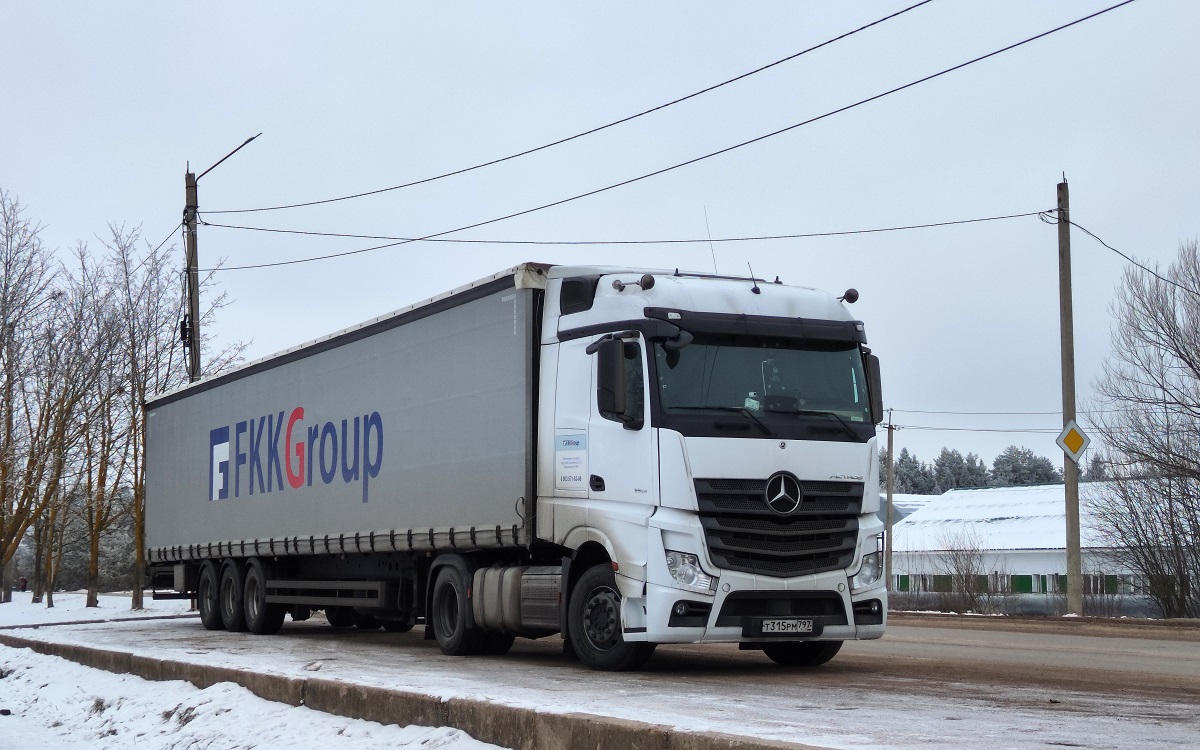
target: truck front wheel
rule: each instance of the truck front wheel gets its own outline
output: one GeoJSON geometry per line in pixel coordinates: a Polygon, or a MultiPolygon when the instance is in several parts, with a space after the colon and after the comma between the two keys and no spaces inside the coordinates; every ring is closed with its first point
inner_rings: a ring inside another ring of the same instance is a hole
{"type": "Polygon", "coordinates": [[[468,628],[467,612],[471,605],[467,595],[468,587],[465,576],[457,567],[446,565],[438,570],[432,592],[432,607],[431,618],[435,637],[443,653],[456,656],[476,654],[482,650],[484,638],[481,630],[468,628]]]}
{"type": "Polygon", "coordinates": [[[275,634],[281,629],[286,613],[286,607],[280,604],[266,603],[266,568],[260,560],[252,559],[246,567],[243,601],[247,628],[254,634],[265,635],[275,634]]]}
{"type": "Polygon", "coordinates": [[[197,588],[197,605],[202,625],[208,630],[219,630],[224,629],[220,608],[219,594],[220,586],[220,578],[216,564],[212,560],[203,562],[200,570],[197,588]]]}
{"type": "Polygon", "coordinates": [[[244,607],[244,578],[242,570],[235,561],[230,560],[223,565],[220,580],[220,613],[225,629],[231,632],[240,632],[247,630],[244,607]]]}
{"type": "Polygon", "coordinates": [[[838,653],[842,646],[842,641],[802,641],[767,644],[763,648],[764,654],[773,661],[783,666],[802,667],[815,667],[824,664],[830,660],[838,653]]]}
{"type": "Polygon", "coordinates": [[[606,671],[622,671],[635,669],[643,664],[653,653],[656,644],[623,641],[620,610],[621,598],[610,563],[589,568],[578,581],[570,597],[568,612],[568,636],[577,656],[589,668],[606,671]]]}

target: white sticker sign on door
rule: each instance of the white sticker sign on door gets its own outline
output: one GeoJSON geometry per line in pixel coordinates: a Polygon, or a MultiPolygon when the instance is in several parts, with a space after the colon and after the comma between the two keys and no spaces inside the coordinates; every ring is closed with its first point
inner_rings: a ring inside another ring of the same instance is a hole
{"type": "Polygon", "coordinates": [[[555,459],[556,478],[555,485],[558,490],[586,491],[588,487],[587,464],[587,432],[558,432],[556,436],[555,459]]]}

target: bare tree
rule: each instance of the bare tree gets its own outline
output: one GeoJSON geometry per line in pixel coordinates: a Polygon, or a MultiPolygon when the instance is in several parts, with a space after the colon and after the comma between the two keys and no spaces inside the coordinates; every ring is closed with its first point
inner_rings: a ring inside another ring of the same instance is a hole
{"type": "Polygon", "coordinates": [[[54,593],[65,555],[79,545],[77,538],[67,535],[73,521],[82,516],[79,507],[79,477],[77,473],[73,478],[64,477],[64,481],[60,483],[57,495],[47,506],[34,524],[35,553],[37,557],[37,574],[34,579],[33,602],[44,601],[47,608],[54,608],[54,593]]]}
{"type": "Polygon", "coordinates": [[[943,533],[937,538],[938,545],[942,550],[934,559],[933,565],[938,574],[948,579],[949,591],[941,591],[942,605],[947,609],[957,612],[991,613],[995,610],[994,601],[989,595],[991,589],[989,572],[994,566],[983,539],[972,530],[959,529],[943,533]]]}
{"type": "MultiPolygon", "coordinates": [[[[29,221],[15,198],[0,190],[0,566],[7,569],[28,530],[54,496],[65,467],[68,444],[76,432],[75,412],[90,382],[80,353],[87,353],[75,343],[66,296],[56,285],[58,270],[39,239],[38,228],[29,221]]],[[[4,602],[12,599],[7,580],[0,587],[4,602]]]]}
{"type": "Polygon", "coordinates": [[[94,264],[82,242],[75,250],[76,263],[69,273],[63,273],[66,317],[64,321],[70,336],[50,341],[55,356],[68,357],[78,370],[74,377],[77,386],[83,385],[74,422],[79,438],[63,441],[54,448],[60,454],[73,457],[79,474],[83,516],[90,546],[87,606],[97,606],[100,538],[126,510],[120,504],[122,479],[128,458],[128,440],[114,408],[124,389],[124,378],[117,355],[119,340],[119,310],[113,303],[114,293],[103,268],[94,264]]]}
{"type": "MultiPolygon", "coordinates": [[[[142,609],[144,581],[144,530],[145,428],[142,408],[146,400],[187,383],[186,361],[177,338],[177,328],[183,308],[181,276],[171,260],[174,249],[139,248],[140,230],[125,231],[124,227],[110,226],[110,239],[106,242],[109,272],[122,325],[120,334],[122,370],[126,386],[119,407],[127,442],[128,457],[123,477],[127,484],[129,509],[133,522],[135,560],[132,608],[142,609]]],[[[212,353],[206,352],[204,372],[209,375],[218,373],[238,363],[246,344],[233,342],[212,353]]],[[[224,294],[211,297],[202,314],[202,331],[210,331],[217,312],[228,303],[224,294]]],[[[211,291],[214,284],[211,272],[202,280],[201,289],[211,291]]],[[[200,343],[203,349],[211,348],[211,335],[204,334],[200,343]]]]}
{"type": "MultiPolygon", "coordinates": [[[[87,535],[89,605],[95,605],[101,578],[100,557],[106,535],[120,524],[122,536],[132,527],[135,568],[133,607],[141,608],[145,455],[144,401],[186,382],[183,357],[175,337],[182,310],[182,281],[170,259],[173,249],[139,249],[140,231],[112,225],[104,261],[97,264],[82,243],[76,248],[74,266],[61,269],[41,244],[38,227],[29,222],[17,200],[0,190],[0,597],[11,598],[4,577],[22,540],[32,528],[36,562],[35,589],[52,591],[70,528],[82,527],[87,535]]],[[[205,374],[215,374],[239,362],[245,345],[236,341],[206,356],[205,374]]],[[[215,313],[226,305],[225,295],[210,295],[201,320],[210,331],[215,313]]],[[[209,349],[212,338],[206,335],[198,345],[209,349]]],[[[202,288],[211,289],[212,273],[203,280],[202,288]]],[[[126,541],[117,554],[128,554],[126,541]]]]}
{"type": "Polygon", "coordinates": [[[1117,557],[1147,582],[1147,593],[1166,617],[1200,617],[1200,466],[1200,445],[1194,437],[1200,429],[1200,253],[1195,241],[1181,245],[1175,261],[1162,273],[1128,268],[1113,306],[1116,323],[1113,333],[1113,353],[1097,386],[1104,408],[1095,410],[1097,427],[1109,452],[1103,458],[1113,482],[1098,499],[1096,510],[1102,531],[1117,557]]]}

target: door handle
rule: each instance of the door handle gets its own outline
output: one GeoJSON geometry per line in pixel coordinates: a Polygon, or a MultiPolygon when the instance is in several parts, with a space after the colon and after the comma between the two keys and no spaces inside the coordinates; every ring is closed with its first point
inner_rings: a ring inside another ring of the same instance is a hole
{"type": "Polygon", "coordinates": [[[594,491],[600,492],[605,490],[605,482],[603,478],[593,474],[590,478],[589,487],[594,491]]]}

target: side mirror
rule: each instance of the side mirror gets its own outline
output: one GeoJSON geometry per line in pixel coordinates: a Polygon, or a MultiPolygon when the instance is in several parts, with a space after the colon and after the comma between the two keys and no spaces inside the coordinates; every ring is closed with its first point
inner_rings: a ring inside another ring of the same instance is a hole
{"type": "Polygon", "coordinates": [[[598,356],[597,363],[597,404],[599,413],[606,418],[620,421],[626,410],[626,390],[624,356],[624,340],[609,338],[600,341],[593,345],[598,356]]]}
{"type": "Polygon", "coordinates": [[[864,358],[864,364],[870,401],[870,409],[873,423],[880,424],[884,418],[884,411],[881,388],[880,364],[878,357],[872,354],[866,354],[864,358]]]}

